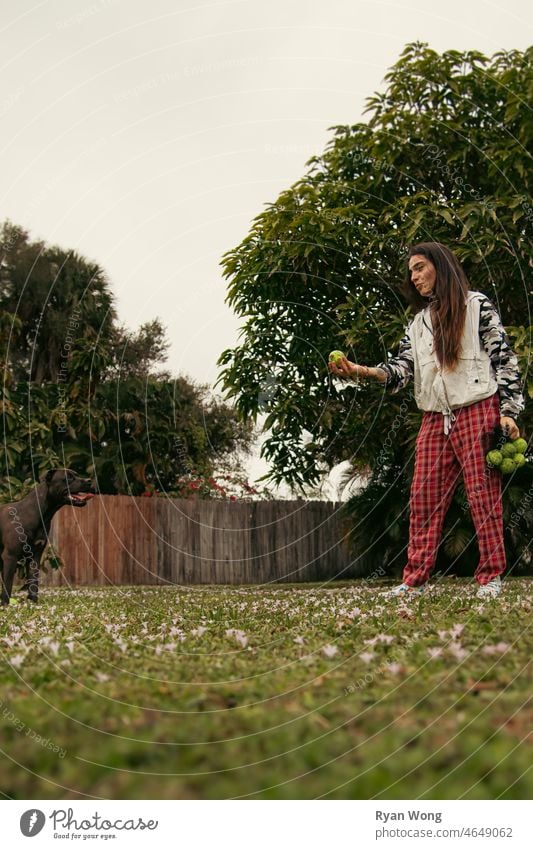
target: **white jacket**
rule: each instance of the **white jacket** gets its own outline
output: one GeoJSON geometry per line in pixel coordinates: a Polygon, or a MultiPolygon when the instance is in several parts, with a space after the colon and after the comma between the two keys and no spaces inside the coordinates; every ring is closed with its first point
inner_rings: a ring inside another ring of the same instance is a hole
{"type": "MultiPolygon", "coordinates": [[[[452,370],[440,366],[434,348],[431,313],[429,306],[415,316],[408,330],[412,348],[414,365],[414,395],[418,407],[425,411],[436,411],[444,413],[447,420],[452,410],[469,405],[492,396],[498,389],[495,372],[488,355],[480,344],[479,331],[479,321],[480,303],[477,292],[468,292],[467,308],[458,362],[452,370]]],[[[448,431],[447,421],[444,429],[448,431]]]]}

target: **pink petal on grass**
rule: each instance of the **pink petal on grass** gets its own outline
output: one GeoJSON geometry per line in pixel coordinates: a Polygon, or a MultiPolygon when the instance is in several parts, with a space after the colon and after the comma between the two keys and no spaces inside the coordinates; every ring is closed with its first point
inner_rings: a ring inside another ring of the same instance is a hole
{"type": "Polygon", "coordinates": [[[461,645],[455,642],[451,642],[448,648],[451,654],[458,660],[462,660],[468,655],[468,651],[464,649],[461,645]]]}
{"type": "Polygon", "coordinates": [[[433,659],[442,655],[442,648],[428,648],[427,651],[429,656],[433,659]]]}
{"type": "Polygon", "coordinates": [[[322,649],[323,654],[327,657],[331,657],[335,656],[338,652],[338,648],[336,646],[332,645],[325,645],[322,649]]]}
{"type": "Polygon", "coordinates": [[[368,663],[375,657],[375,653],[373,652],[364,652],[359,655],[359,657],[364,663],[368,663]]]}
{"type": "Polygon", "coordinates": [[[226,636],[233,636],[235,639],[241,646],[246,647],[248,643],[248,638],[242,630],[238,629],[230,628],[225,631],[226,636]]]}
{"type": "Polygon", "coordinates": [[[386,667],[391,674],[399,674],[402,669],[402,667],[400,663],[391,663],[386,665],[388,666],[386,667]]]}
{"type": "Polygon", "coordinates": [[[485,645],[482,650],[484,654],[491,655],[503,653],[509,648],[508,644],[504,642],[500,642],[500,643],[492,645],[485,645]]]}

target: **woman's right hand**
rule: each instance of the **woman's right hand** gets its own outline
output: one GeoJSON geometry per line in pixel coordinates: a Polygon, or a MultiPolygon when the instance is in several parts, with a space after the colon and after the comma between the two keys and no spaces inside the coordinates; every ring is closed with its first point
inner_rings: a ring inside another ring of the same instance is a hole
{"type": "Polygon", "coordinates": [[[330,372],[336,376],[345,379],[352,379],[357,376],[362,377],[368,376],[368,368],[354,363],[344,357],[337,362],[329,362],[328,365],[330,372]]]}

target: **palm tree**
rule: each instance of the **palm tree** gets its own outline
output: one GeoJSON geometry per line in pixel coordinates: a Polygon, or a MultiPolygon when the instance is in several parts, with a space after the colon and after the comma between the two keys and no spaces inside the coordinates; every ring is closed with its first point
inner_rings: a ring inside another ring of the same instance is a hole
{"type": "Polygon", "coordinates": [[[10,362],[16,378],[38,384],[65,380],[71,353],[81,340],[103,343],[109,342],[116,318],[112,295],[106,275],[100,266],[75,253],[56,247],[48,247],[41,241],[30,241],[28,232],[8,221],[3,224],[0,239],[0,308],[18,319],[18,326],[13,328],[6,357],[10,362]]]}

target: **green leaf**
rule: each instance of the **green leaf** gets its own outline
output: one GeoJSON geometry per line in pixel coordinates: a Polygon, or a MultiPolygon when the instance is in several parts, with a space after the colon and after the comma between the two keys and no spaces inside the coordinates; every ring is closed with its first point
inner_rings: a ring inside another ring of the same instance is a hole
{"type": "Polygon", "coordinates": [[[439,209],[438,212],[441,217],[445,219],[448,223],[452,225],[455,224],[455,220],[453,215],[451,211],[447,209],[439,209]]]}

